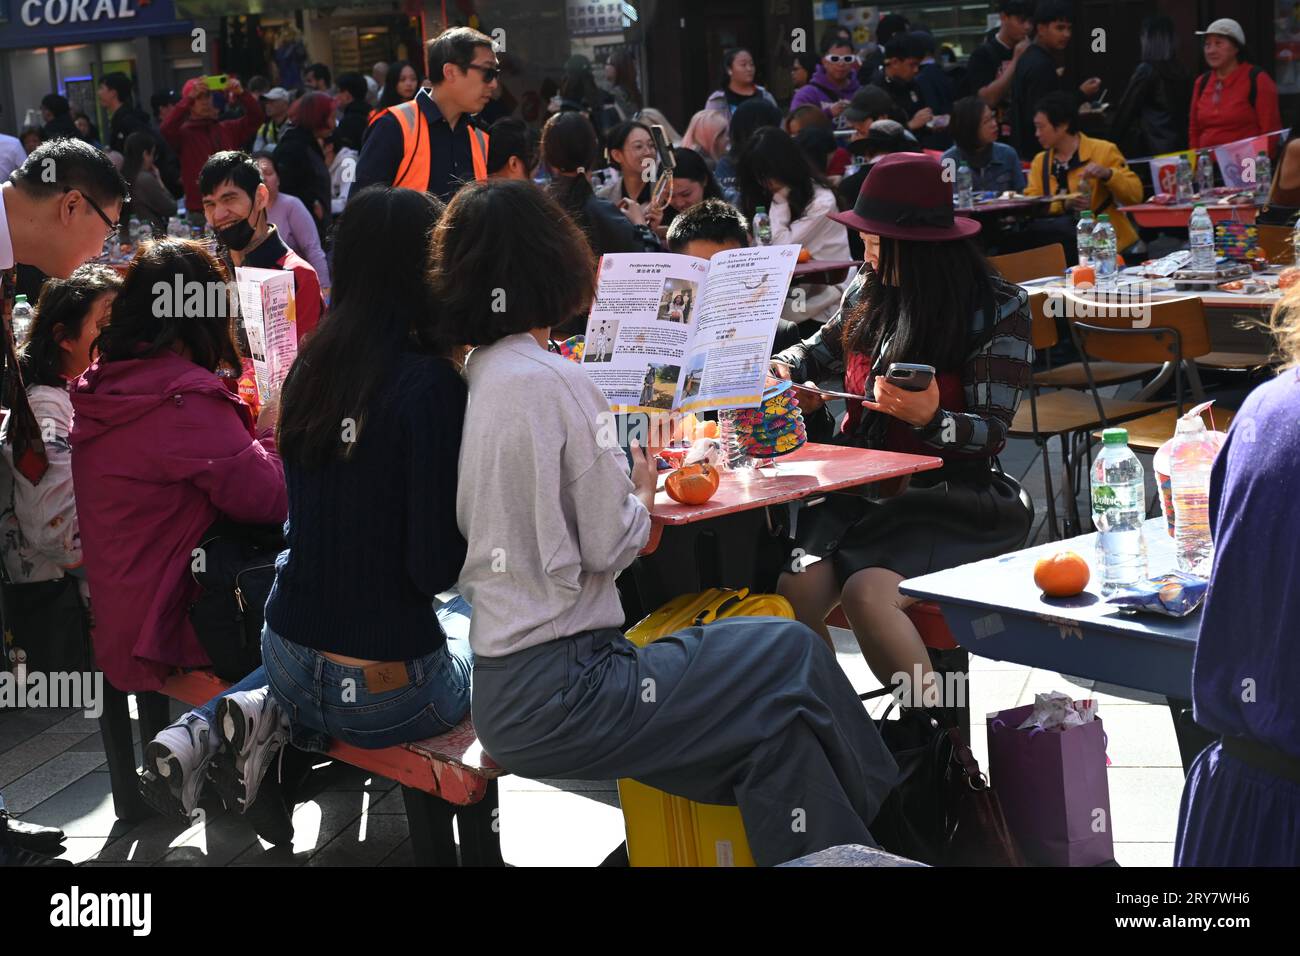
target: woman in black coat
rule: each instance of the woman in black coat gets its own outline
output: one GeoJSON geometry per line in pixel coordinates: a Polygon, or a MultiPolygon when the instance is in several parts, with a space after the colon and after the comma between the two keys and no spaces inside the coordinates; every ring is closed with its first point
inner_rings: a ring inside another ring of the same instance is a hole
{"type": "Polygon", "coordinates": [[[290,120],[282,134],[274,154],[274,162],[280,178],[280,192],[299,198],[312,214],[323,241],[327,232],[331,216],[331,177],[320,141],[334,130],[334,101],[327,93],[312,92],[305,95],[294,104],[290,111],[290,120]]]}

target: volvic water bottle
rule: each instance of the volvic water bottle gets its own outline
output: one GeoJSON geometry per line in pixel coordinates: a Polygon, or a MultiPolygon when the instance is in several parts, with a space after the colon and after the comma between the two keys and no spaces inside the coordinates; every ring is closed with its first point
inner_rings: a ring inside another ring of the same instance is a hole
{"type": "Polygon", "coordinates": [[[1091,210],[1085,210],[1081,213],[1076,229],[1077,252],[1078,264],[1082,266],[1091,264],[1093,256],[1092,251],[1092,233],[1095,227],[1095,221],[1091,210]]]}
{"type": "Polygon", "coordinates": [[[34,311],[28,300],[26,295],[21,294],[16,296],[11,315],[11,321],[15,345],[20,348],[29,336],[33,320],[34,311]]]}
{"type": "Polygon", "coordinates": [[[1212,221],[1204,205],[1198,203],[1195,207],[1189,222],[1189,233],[1191,256],[1190,269],[1199,272],[1211,272],[1215,270],[1216,260],[1214,245],[1214,229],[1212,221]]]}
{"type": "Polygon", "coordinates": [[[1114,230],[1111,224],[1109,214],[1101,213],[1091,235],[1092,245],[1091,254],[1098,287],[1111,283],[1115,276],[1117,261],[1116,239],[1114,230]]]}
{"type": "Polygon", "coordinates": [[[968,210],[974,206],[973,180],[973,174],[969,166],[963,162],[959,167],[956,175],[957,195],[957,206],[968,210]]]}
{"type": "Polygon", "coordinates": [[[770,217],[765,207],[759,206],[754,213],[752,226],[756,244],[761,245],[769,245],[772,241],[771,222],[770,217]]]}
{"type": "Polygon", "coordinates": [[[1185,154],[1178,158],[1176,173],[1176,200],[1180,203],[1191,202],[1193,183],[1191,166],[1185,154]]]}
{"type": "Polygon", "coordinates": [[[1179,570],[1209,578],[1213,556],[1213,543],[1210,531],[1208,502],[1211,470],[1219,446],[1207,430],[1198,408],[1182,416],[1178,421],[1170,456],[1170,478],[1175,517],[1175,547],[1179,570]]]}
{"type": "Polygon", "coordinates": [[[1267,154],[1262,151],[1256,156],[1255,167],[1255,180],[1254,189],[1256,202],[1267,202],[1270,195],[1272,174],[1270,161],[1267,154]]]}
{"type": "Polygon", "coordinates": [[[1097,531],[1096,562],[1101,578],[1103,596],[1132,585],[1145,578],[1147,571],[1147,553],[1142,527],[1145,510],[1144,472],[1141,463],[1127,445],[1128,435],[1124,428],[1108,428],[1103,431],[1103,447],[1092,468],[1091,479],[1093,523],[1097,531]]]}
{"type": "Polygon", "coordinates": [[[1196,169],[1197,192],[1203,197],[1208,195],[1214,189],[1214,164],[1210,150],[1203,150],[1198,153],[1196,169]]]}

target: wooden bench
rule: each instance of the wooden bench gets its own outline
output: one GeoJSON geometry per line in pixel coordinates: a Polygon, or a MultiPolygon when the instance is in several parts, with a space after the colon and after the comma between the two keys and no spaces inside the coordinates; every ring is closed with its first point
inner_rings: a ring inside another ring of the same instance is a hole
{"type": "MultiPolygon", "coordinates": [[[[455,819],[459,836],[459,863],[464,866],[503,865],[500,848],[497,779],[507,773],[483,751],[468,717],[450,732],[425,740],[372,751],[335,741],[327,756],[394,781],[401,786],[416,864],[424,866],[456,866],[458,861],[453,825],[455,819]]],[[[115,810],[119,820],[135,821],[152,813],[137,796],[138,774],[127,695],[105,682],[104,707],[100,722],[109,767],[115,810]]],[[[187,671],[170,676],[160,692],[136,694],[142,744],[147,742],[170,723],[168,698],[174,698],[192,707],[198,707],[230,686],[209,672],[187,671]]]]}

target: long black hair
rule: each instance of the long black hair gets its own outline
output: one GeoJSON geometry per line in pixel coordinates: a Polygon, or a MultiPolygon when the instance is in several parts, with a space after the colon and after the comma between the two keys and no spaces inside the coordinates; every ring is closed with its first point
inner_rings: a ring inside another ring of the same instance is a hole
{"type": "Polygon", "coordinates": [[[122,169],[122,177],[130,187],[134,188],[136,180],[143,165],[143,158],[146,153],[155,153],[156,158],[157,142],[150,133],[136,132],[127,136],[124,145],[124,159],[122,169]]]}
{"type": "Polygon", "coordinates": [[[692,180],[703,185],[703,199],[724,199],[722,192],[702,155],[697,150],[676,146],[672,151],[675,161],[674,178],[692,180]]]}
{"type": "Polygon", "coordinates": [[[416,63],[405,60],[398,60],[390,63],[386,76],[383,92],[377,104],[377,109],[383,109],[398,105],[406,101],[397,93],[397,84],[404,69],[408,66],[412,68],[416,75],[417,85],[415,93],[418,95],[421,77],[419,68],[416,63]]]}
{"type": "Polygon", "coordinates": [[[95,301],[102,295],[119,292],[123,283],[117,273],[108,266],[89,264],[77,268],[67,279],[49,278],[43,286],[36,306],[35,317],[30,333],[19,354],[19,360],[23,381],[27,387],[38,385],[62,387],[65,383],[62,373],[63,352],[61,341],[80,339],[87,318],[95,301]]]}
{"type": "Polygon", "coordinates": [[[394,372],[404,350],[411,349],[448,357],[455,345],[426,282],[432,234],[444,206],[427,192],[374,185],[352,197],[340,219],[335,240],[335,264],[330,311],[304,344],[283,387],[276,442],[282,458],[308,466],[322,465],[335,458],[348,456],[357,443],[340,441],[340,423],[351,418],[363,432],[365,419],[382,386],[394,372]]]}
{"type": "Polygon", "coordinates": [[[898,240],[881,237],[878,270],[867,269],[865,288],[856,305],[845,314],[844,349],[878,358],[878,365],[893,362],[915,362],[933,365],[939,372],[960,369],[968,355],[968,332],[973,314],[993,301],[993,270],[976,244],[969,239],[942,241],[898,240]],[[884,340],[889,339],[886,355],[879,354],[884,340]]]}
{"type": "Polygon", "coordinates": [[[541,142],[543,158],[552,171],[558,173],[547,186],[548,192],[590,237],[592,230],[583,207],[593,192],[586,173],[593,169],[599,158],[599,145],[594,127],[585,115],[579,112],[562,112],[551,117],[543,128],[541,142]]]}
{"type": "Polygon", "coordinates": [[[813,199],[815,185],[832,188],[826,176],[815,169],[807,155],[786,132],[778,127],[765,127],[756,131],[740,155],[737,170],[737,183],[740,190],[742,210],[751,220],[758,206],[771,206],[772,195],[763,183],[775,179],[789,188],[789,202],[792,222],[801,218],[813,199]]]}

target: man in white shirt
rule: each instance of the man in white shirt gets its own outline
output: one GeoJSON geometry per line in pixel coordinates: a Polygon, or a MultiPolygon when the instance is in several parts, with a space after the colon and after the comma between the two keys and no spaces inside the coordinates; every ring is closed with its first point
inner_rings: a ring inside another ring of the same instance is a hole
{"type": "Polygon", "coordinates": [[[30,265],[52,277],[66,278],[79,266],[100,253],[108,236],[116,232],[123,203],[127,197],[127,186],[107,155],[82,140],[68,138],[49,141],[34,151],[0,188],[0,272],[4,277],[3,339],[0,343],[0,401],[12,413],[7,438],[12,447],[14,467],[36,485],[48,466],[40,431],[31,410],[16,362],[9,303],[12,268],[19,263],[30,265]]]}

